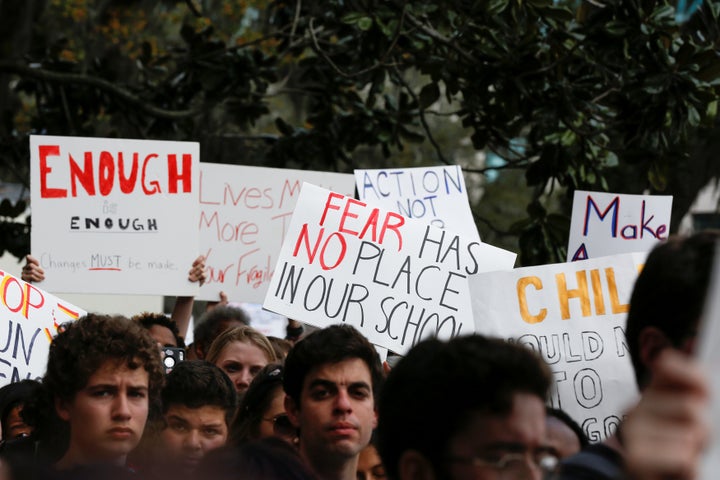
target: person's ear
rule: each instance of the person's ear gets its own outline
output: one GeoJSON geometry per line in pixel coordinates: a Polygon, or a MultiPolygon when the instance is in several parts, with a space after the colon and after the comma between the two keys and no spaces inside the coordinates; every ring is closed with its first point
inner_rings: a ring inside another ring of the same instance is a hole
{"type": "Polygon", "coordinates": [[[672,347],[672,344],[666,335],[656,327],[652,326],[647,326],[642,329],[638,337],[639,355],[641,361],[647,370],[651,372],[653,364],[663,350],[672,347]]]}
{"type": "Polygon", "coordinates": [[[70,421],[70,412],[68,402],[59,398],[55,398],[54,403],[55,409],[57,414],[63,421],[68,422],[70,421]]]}
{"type": "Polygon", "coordinates": [[[416,450],[407,450],[401,454],[398,464],[398,474],[400,480],[435,480],[435,473],[432,466],[426,457],[416,450]]]}
{"type": "Polygon", "coordinates": [[[299,416],[299,407],[296,403],[293,398],[288,395],[286,395],[284,400],[284,404],[286,412],[290,421],[296,428],[300,428],[298,416],[299,416]]]}

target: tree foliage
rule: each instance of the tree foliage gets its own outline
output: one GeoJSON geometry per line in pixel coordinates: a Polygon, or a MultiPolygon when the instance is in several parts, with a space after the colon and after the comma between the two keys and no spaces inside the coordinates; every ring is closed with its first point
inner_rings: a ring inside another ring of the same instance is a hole
{"type": "MultiPolygon", "coordinates": [[[[3,21],[11,34],[1,43],[0,100],[3,165],[27,180],[28,133],[191,140],[201,141],[201,159],[209,161],[350,172],[354,168],[461,164],[472,185],[488,185],[485,175],[492,170],[523,172],[528,190],[525,213],[512,225],[490,225],[478,218],[484,239],[498,233],[517,239],[524,265],[564,260],[568,226],[567,201],[549,201],[553,191],[568,199],[574,189],[679,193],[683,201],[675,203],[674,219],[683,214],[700,185],[720,172],[712,158],[720,76],[720,1],[706,1],[687,23],[677,23],[674,4],[659,0],[552,1],[538,0],[437,1],[357,0],[247,2],[212,0],[179,2],[51,0],[1,3],[3,21]],[[478,161],[475,151],[498,156],[503,162],[490,166],[478,161]]],[[[493,199],[491,184],[474,212],[486,211],[493,201],[507,202],[507,195],[493,199]]],[[[0,246],[11,245],[5,235],[0,246]]]]}

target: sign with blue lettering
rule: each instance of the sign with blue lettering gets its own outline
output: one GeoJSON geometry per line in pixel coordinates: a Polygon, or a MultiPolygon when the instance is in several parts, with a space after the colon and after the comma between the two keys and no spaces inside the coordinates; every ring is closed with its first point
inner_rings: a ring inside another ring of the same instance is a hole
{"type": "Polygon", "coordinates": [[[648,252],[659,241],[667,239],[669,232],[672,204],[672,196],[637,195],[582,191],[577,190],[574,195],[573,207],[567,257],[567,261],[582,260],[623,253],[648,252]]]}
{"type": "Polygon", "coordinates": [[[467,192],[461,167],[454,165],[448,166],[366,170],[355,170],[355,179],[360,201],[379,206],[407,217],[419,220],[437,227],[458,233],[469,241],[479,241],[480,237],[469,204],[467,192]]]}

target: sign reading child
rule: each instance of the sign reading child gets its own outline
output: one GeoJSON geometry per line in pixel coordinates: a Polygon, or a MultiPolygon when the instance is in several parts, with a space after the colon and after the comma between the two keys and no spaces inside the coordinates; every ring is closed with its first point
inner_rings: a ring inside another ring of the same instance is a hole
{"type": "Polygon", "coordinates": [[[672,196],[632,195],[582,191],[575,191],[573,202],[567,261],[583,260],[622,253],[647,252],[659,241],[668,238],[672,204],[672,196]]]}
{"type": "Polygon", "coordinates": [[[71,137],[31,136],[31,186],[32,214],[31,249],[47,275],[42,287],[55,292],[179,295],[194,295],[198,285],[188,282],[186,272],[199,251],[196,222],[198,210],[197,189],[199,145],[195,143],[71,137]]]}
{"type": "Polygon", "coordinates": [[[474,332],[467,278],[480,272],[513,268],[516,255],[480,242],[463,240],[460,236],[419,221],[406,218],[397,213],[370,206],[361,201],[305,183],[303,187],[264,302],[264,308],[319,327],[342,322],[355,326],[373,343],[402,354],[421,339],[430,336],[446,338],[474,332]]]}
{"type": "Polygon", "coordinates": [[[540,353],[553,371],[555,382],[551,405],[564,410],[580,423],[592,442],[598,441],[612,434],[619,423],[622,414],[638,396],[624,332],[625,321],[637,269],[633,253],[578,262],[547,265],[477,275],[469,279],[477,333],[502,337],[530,347],[540,353]]]}
{"type": "Polygon", "coordinates": [[[352,195],[354,189],[353,176],[349,174],[201,163],[199,192],[200,206],[199,228],[201,251],[205,254],[208,279],[205,285],[200,288],[199,298],[205,300],[218,300],[221,290],[231,298],[251,303],[262,303],[295,205],[304,181],[352,195]]]}
{"type": "Polygon", "coordinates": [[[471,241],[479,241],[480,237],[470,208],[462,170],[458,165],[446,166],[396,169],[354,170],[358,197],[361,201],[379,206],[407,217],[421,220],[440,228],[446,228],[459,234],[471,241]]]}
{"type": "Polygon", "coordinates": [[[58,326],[68,321],[74,320],[85,314],[83,310],[5,272],[0,271],[0,386],[26,379],[40,378],[45,372],[49,347],[53,337],[57,334],[58,326]]]}

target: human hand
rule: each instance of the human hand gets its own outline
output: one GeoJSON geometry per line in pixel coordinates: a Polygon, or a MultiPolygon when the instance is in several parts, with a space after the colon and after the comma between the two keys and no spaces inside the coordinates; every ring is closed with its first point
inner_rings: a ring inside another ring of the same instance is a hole
{"type": "Polygon", "coordinates": [[[194,261],[188,273],[188,280],[191,282],[199,282],[200,287],[205,283],[206,279],[205,268],[205,257],[200,254],[194,261]]]}
{"type": "Polygon", "coordinates": [[[39,262],[36,258],[28,254],[25,258],[26,262],[22,270],[21,277],[22,280],[29,283],[39,282],[43,281],[45,277],[44,270],[40,267],[39,262]]]}

